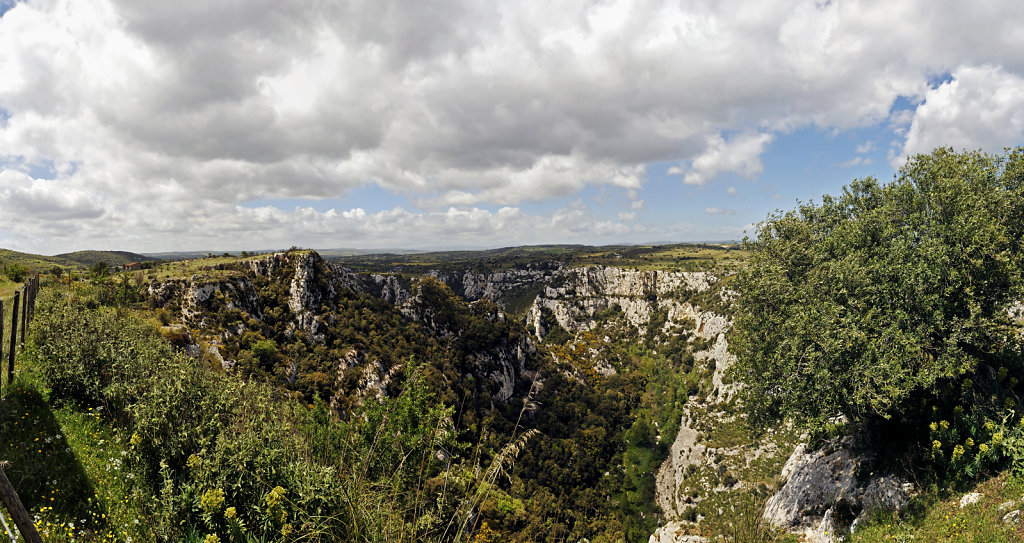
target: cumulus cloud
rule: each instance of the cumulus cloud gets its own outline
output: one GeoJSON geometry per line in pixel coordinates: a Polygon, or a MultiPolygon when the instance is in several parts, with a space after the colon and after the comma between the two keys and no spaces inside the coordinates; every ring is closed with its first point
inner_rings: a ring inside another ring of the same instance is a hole
{"type": "MultiPolygon", "coordinates": [[[[924,0],[880,4],[857,1],[815,3],[790,0],[669,3],[649,0],[486,3],[465,0],[308,3],[295,0],[147,3],[126,0],[58,0],[13,4],[0,2],[0,171],[24,173],[27,164],[52,164],[57,174],[52,181],[3,178],[5,203],[26,209],[21,223],[1,226],[40,251],[80,235],[79,243],[103,243],[113,222],[125,228],[112,239],[157,251],[222,228],[305,244],[327,228],[351,226],[353,209],[329,219],[285,209],[244,210],[237,204],[251,200],[336,198],[371,183],[415,203],[417,209],[394,209],[374,223],[400,227],[444,223],[483,236],[499,215],[483,209],[517,209],[527,202],[572,198],[590,187],[619,191],[634,201],[647,183],[646,166],[670,162],[686,184],[703,185],[726,173],[757,177],[763,168],[761,157],[779,135],[804,127],[840,130],[889,123],[907,128],[903,153],[917,152],[934,143],[986,148],[1020,136],[1020,74],[1024,73],[1023,4],[1014,1],[935,7],[924,0]],[[901,95],[920,105],[911,118],[890,112],[901,95]],[[929,89],[929,79],[949,70],[952,82],[929,89]],[[77,220],[76,228],[57,234],[64,217],[77,220]]],[[[586,228],[612,236],[636,232],[613,218],[569,206],[549,218],[566,233],[586,228]]]]}
{"type": "Polygon", "coordinates": [[[1024,142],[1024,78],[999,66],[986,65],[982,66],[961,66],[952,73],[952,79],[927,92],[923,102],[915,110],[901,155],[893,157],[897,165],[905,157],[930,151],[937,146],[950,146],[957,150],[982,149],[991,152],[999,152],[1005,147],[1024,142]]]}
{"type": "Polygon", "coordinates": [[[775,137],[769,134],[742,134],[728,141],[716,134],[708,139],[706,150],[693,160],[690,167],[676,166],[669,169],[668,174],[683,174],[683,183],[689,185],[703,185],[723,173],[730,172],[749,178],[761,173],[763,169],[760,157],[766,147],[775,137]]]}

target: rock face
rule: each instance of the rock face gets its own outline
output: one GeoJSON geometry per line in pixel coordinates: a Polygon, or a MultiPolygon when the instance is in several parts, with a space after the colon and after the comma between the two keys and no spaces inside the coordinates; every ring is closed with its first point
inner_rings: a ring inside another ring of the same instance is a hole
{"type": "Polygon", "coordinates": [[[709,539],[696,535],[681,535],[686,532],[684,526],[678,522],[671,522],[661,527],[649,538],[649,543],[709,543],[709,539]]]}
{"type": "Polygon", "coordinates": [[[900,510],[909,502],[908,485],[904,480],[888,476],[871,476],[865,481],[859,480],[857,474],[866,460],[853,454],[849,437],[837,442],[833,441],[818,451],[808,452],[803,444],[798,446],[785,465],[781,475],[785,483],[776,494],[771,497],[765,505],[764,518],[776,526],[801,535],[810,543],[829,543],[837,541],[835,533],[857,527],[873,509],[900,510]],[[856,515],[851,524],[846,526],[842,517],[849,514],[856,515]]]}
{"type": "Polygon", "coordinates": [[[513,269],[487,273],[482,273],[471,271],[442,273],[435,271],[429,274],[446,283],[454,292],[469,300],[477,300],[486,298],[499,303],[504,296],[515,291],[525,290],[551,282],[562,267],[561,263],[553,262],[539,262],[520,269],[513,269]]]}
{"type": "MultiPolygon", "coordinates": [[[[389,303],[406,318],[419,323],[438,337],[455,339],[463,332],[450,319],[453,309],[442,306],[451,294],[432,277],[410,278],[392,274],[357,274],[325,260],[315,251],[282,252],[242,261],[239,270],[218,268],[215,275],[196,275],[188,279],[172,279],[149,286],[150,298],[156,306],[180,309],[182,321],[191,327],[204,329],[216,320],[210,318],[220,310],[240,310],[249,318],[262,320],[264,311],[272,308],[263,308],[253,281],[287,282],[288,288],[285,303],[289,320],[285,334],[290,337],[301,330],[312,343],[324,343],[329,326],[336,324],[330,312],[343,293],[350,291],[377,297],[389,303]],[[434,296],[424,296],[426,286],[432,292],[434,296]]],[[[491,396],[495,401],[504,402],[511,398],[528,356],[537,350],[529,336],[520,335],[495,344],[474,355],[472,363],[481,376],[492,382],[491,396]]],[[[516,270],[491,274],[460,273],[458,281],[474,296],[485,297],[529,285],[532,280],[544,280],[557,270],[540,267],[534,270],[516,270]]],[[[339,361],[336,381],[340,387],[344,372],[356,365],[364,369],[358,383],[359,396],[385,394],[395,367],[385,368],[376,360],[369,360],[355,349],[339,361]]],[[[245,332],[245,325],[230,326],[219,335],[205,338],[225,368],[233,368],[234,361],[221,359],[218,347],[222,339],[245,332]]],[[[491,304],[492,310],[485,317],[493,321],[502,320],[506,317],[491,304]]],[[[297,378],[297,367],[293,367],[287,377],[290,382],[297,378]]]]}
{"type": "MultiPolygon", "coordinates": [[[[684,301],[691,294],[707,291],[718,279],[710,272],[686,272],[642,271],[600,266],[563,269],[552,275],[551,282],[534,301],[527,314],[527,322],[532,324],[538,336],[543,337],[547,329],[542,317],[547,310],[551,313],[558,325],[570,331],[591,330],[597,325],[597,314],[616,306],[620,308],[626,321],[639,330],[645,329],[651,325],[653,317],[659,312],[665,313],[665,321],[658,324],[664,328],[670,328],[688,320],[701,320],[702,314],[691,304],[684,301]]],[[[728,321],[722,317],[723,324],[728,321]]]]}
{"type": "Polygon", "coordinates": [[[148,294],[160,305],[171,305],[180,306],[182,322],[197,327],[202,327],[206,324],[204,315],[221,310],[242,310],[248,317],[258,320],[262,320],[262,312],[258,297],[251,281],[244,277],[218,278],[197,274],[186,280],[178,279],[152,285],[148,288],[148,294]]]}
{"type": "Polygon", "coordinates": [[[706,445],[698,441],[698,431],[690,426],[689,413],[683,415],[679,431],[670,448],[669,456],[661,466],[656,476],[656,499],[664,514],[670,519],[681,515],[688,506],[685,497],[679,495],[680,483],[683,479],[685,471],[691,466],[695,466],[706,462],[706,445]]]}

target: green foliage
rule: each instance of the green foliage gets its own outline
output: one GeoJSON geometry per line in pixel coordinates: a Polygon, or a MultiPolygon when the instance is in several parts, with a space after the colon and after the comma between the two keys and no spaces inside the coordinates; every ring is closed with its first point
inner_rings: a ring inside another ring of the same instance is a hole
{"type": "Polygon", "coordinates": [[[106,262],[102,261],[98,261],[90,266],[90,272],[94,280],[98,280],[107,276],[109,272],[109,267],[106,262]]]}
{"type": "Polygon", "coordinates": [[[36,320],[30,331],[36,346],[37,367],[56,398],[74,401],[88,405],[103,405],[121,412],[136,399],[129,392],[137,371],[160,363],[170,356],[170,348],[144,323],[118,314],[115,310],[89,303],[94,298],[79,298],[76,302],[50,297],[42,297],[38,303],[36,320]]]}
{"type": "Polygon", "coordinates": [[[446,515],[452,516],[462,500],[453,492],[444,504],[419,489],[450,466],[437,461],[435,451],[457,454],[461,447],[455,440],[451,408],[436,403],[418,366],[409,365],[410,376],[398,397],[367,401],[348,422],[335,419],[320,402],[311,409],[285,398],[265,384],[243,382],[219,372],[197,359],[173,353],[156,329],[131,315],[95,304],[95,298],[52,293],[41,299],[36,324],[32,329],[32,364],[39,369],[56,400],[101,405],[109,423],[131,436],[125,460],[145,493],[150,495],[145,515],[159,541],[181,540],[194,531],[219,535],[223,541],[296,537],[324,541],[406,538],[415,525],[435,539],[446,515]],[[427,518],[437,519],[431,523],[412,521],[427,518]]]}
{"type": "Polygon", "coordinates": [[[23,282],[28,274],[28,267],[15,263],[4,265],[4,273],[8,279],[14,282],[23,282]]]}
{"type": "Polygon", "coordinates": [[[757,239],[746,244],[752,252],[749,268],[740,273],[734,285],[739,294],[733,347],[739,356],[736,372],[745,384],[746,405],[763,417],[795,416],[819,424],[841,412],[856,421],[923,420],[943,397],[945,389],[968,377],[981,384],[980,375],[1004,366],[1012,375],[1021,375],[1017,330],[1008,316],[1009,305],[1020,292],[1021,234],[1024,229],[1024,149],[997,156],[940,149],[929,155],[918,155],[900,170],[894,182],[883,186],[873,179],[856,180],[837,198],[826,196],[820,205],[802,204],[797,210],[773,215],[759,226],[757,239]]]}

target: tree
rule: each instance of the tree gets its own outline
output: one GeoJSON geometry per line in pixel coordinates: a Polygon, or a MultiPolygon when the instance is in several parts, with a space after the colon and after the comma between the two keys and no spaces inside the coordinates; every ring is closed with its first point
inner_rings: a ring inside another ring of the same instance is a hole
{"type": "Polygon", "coordinates": [[[59,279],[63,276],[64,270],[63,268],[57,265],[55,265],[50,269],[49,273],[55,277],[59,279]]]}
{"type": "Polygon", "coordinates": [[[27,267],[16,263],[5,265],[4,270],[5,275],[12,281],[18,283],[24,281],[29,271],[27,267]]]}
{"type": "Polygon", "coordinates": [[[94,279],[97,279],[105,277],[108,275],[108,267],[107,263],[102,261],[98,261],[93,264],[90,269],[92,275],[94,279]]]}
{"type": "Polygon", "coordinates": [[[932,410],[952,408],[954,391],[978,391],[992,383],[996,375],[1011,375],[1023,382],[1018,331],[1009,310],[1021,293],[1021,236],[1024,232],[1024,147],[998,155],[942,149],[910,159],[890,184],[882,185],[872,178],[853,181],[839,197],[826,196],[820,205],[808,203],[786,213],[777,212],[759,225],[756,239],[744,243],[752,253],[749,266],[736,277],[737,311],[732,347],[738,358],[735,375],[745,383],[746,405],[763,420],[791,416],[817,426],[840,413],[866,426],[927,418],[932,410]]]}

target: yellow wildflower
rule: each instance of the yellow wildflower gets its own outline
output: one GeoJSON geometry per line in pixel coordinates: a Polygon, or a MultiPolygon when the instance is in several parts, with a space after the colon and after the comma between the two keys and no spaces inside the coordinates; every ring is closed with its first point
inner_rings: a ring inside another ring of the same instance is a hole
{"type": "Polygon", "coordinates": [[[224,492],[222,489],[218,488],[207,491],[202,497],[200,503],[205,512],[212,514],[219,511],[225,501],[224,492]]]}

